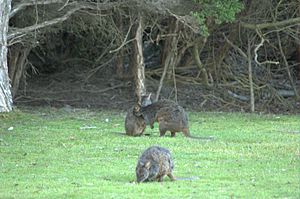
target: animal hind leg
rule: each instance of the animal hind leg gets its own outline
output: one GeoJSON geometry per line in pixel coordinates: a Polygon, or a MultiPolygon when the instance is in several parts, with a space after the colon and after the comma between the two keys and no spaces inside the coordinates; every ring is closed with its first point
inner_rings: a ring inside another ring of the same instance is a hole
{"type": "Polygon", "coordinates": [[[172,173],[170,173],[166,175],[172,180],[170,181],[175,181],[176,179],[172,173]]]}
{"type": "Polygon", "coordinates": [[[166,128],[165,130],[165,126],[164,123],[160,122],[159,123],[159,129],[161,138],[163,136],[164,136],[167,130],[166,128]]]}
{"type": "Polygon", "coordinates": [[[160,137],[164,136],[166,132],[166,130],[160,130],[160,137]]]}
{"type": "Polygon", "coordinates": [[[160,175],[157,177],[158,181],[158,182],[162,182],[163,180],[164,175],[160,175]]]}
{"type": "Polygon", "coordinates": [[[182,131],[185,136],[187,137],[191,137],[190,132],[188,128],[184,128],[182,131]]]}
{"type": "Polygon", "coordinates": [[[151,122],[150,124],[150,128],[153,129],[154,127],[154,122],[151,122]]]}

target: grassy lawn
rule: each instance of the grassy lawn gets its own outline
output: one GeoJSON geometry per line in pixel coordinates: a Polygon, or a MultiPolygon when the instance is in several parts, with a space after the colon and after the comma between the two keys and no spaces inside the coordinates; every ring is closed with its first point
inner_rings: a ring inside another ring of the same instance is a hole
{"type": "Polygon", "coordinates": [[[300,135],[300,116],[243,114],[239,113],[203,113],[189,112],[191,134],[198,136],[215,136],[215,141],[205,141],[186,138],[179,134],[174,138],[167,137],[159,138],[158,128],[153,129],[147,128],[146,132],[150,136],[134,137],[123,136],[125,112],[105,112],[80,109],[71,112],[63,109],[39,108],[32,110],[28,108],[23,108],[8,114],[0,114],[0,198],[131,198],[263,198],[300,198],[300,164],[299,159],[300,151],[299,147],[300,135]],[[135,168],[138,158],[142,151],[152,145],[158,145],[168,148],[172,152],[175,164],[174,175],[183,179],[173,182],[166,177],[162,183],[155,182],[139,184],[135,183],[135,168]]]}

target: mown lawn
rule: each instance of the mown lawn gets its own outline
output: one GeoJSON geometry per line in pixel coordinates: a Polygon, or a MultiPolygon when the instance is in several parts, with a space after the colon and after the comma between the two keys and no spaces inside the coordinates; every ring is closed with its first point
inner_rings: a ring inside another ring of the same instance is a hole
{"type": "Polygon", "coordinates": [[[129,198],[260,198],[300,198],[300,164],[299,159],[300,151],[299,147],[300,139],[300,115],[264,115],[237,113],[221,113],[189,112],[191,134],[199,136],[212,136],[217,138],[213,141],[208,141],[186,138],[179,134],[174,138],[166,137],[158,138],[158,129],[145,129],[149,136],[135,137],[124,136],[124,112],[105,112],[79,109],[71,110],[44,108],[23,108],[8,114],[0,114],[0,198],[129,198]],[[138,158],[142,151],[152,145],[159,145],[170,149],[173,155],[175,163],[174,175],[180,179],[172,183],[167,177],[163,183],[154,182],[139,184],[135,183],[135,168],[138,158]]]}

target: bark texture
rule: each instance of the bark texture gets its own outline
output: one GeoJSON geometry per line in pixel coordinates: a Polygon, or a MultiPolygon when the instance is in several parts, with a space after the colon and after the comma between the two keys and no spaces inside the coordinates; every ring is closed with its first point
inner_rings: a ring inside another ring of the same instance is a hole
{"type": "Polygon", "coordinates": [[[12,110],[12,98],[8,73],[7,58],[7,51],[8,53],[7,44],[7,38],[8,28],[9,16],[11,8],[11,0],[0,0],[0,112],[8,112],[12,110]]]}
{"type": "Polygon", "coordinates": [[[146,94],[145,79],[144,65],[144,61],[142,45],[143,22],[143,21],[142,17],[139,17],[138,24],[136,31],[133,50],[134,54],[133,70],[135,81],[135,93],[137,101],[137,105],[140,106],[141,104],[141,96],[146,94]]]}

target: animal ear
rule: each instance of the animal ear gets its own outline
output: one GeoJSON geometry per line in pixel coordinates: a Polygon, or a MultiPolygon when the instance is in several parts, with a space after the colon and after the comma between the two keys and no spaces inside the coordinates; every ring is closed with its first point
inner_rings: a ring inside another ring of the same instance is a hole
{"type": "Polygon", "coordinates": [[[145,168],[149,169],[151,165],[150,162],[150,161],[145,164],[145,168]]]}

